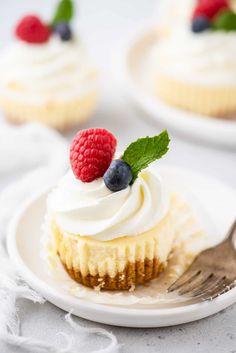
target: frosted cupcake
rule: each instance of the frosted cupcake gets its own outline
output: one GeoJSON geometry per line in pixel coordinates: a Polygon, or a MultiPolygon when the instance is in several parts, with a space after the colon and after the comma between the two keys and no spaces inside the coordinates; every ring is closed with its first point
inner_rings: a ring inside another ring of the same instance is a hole
{"type": "Polygon", "coordinates": [[[19,21],[15,29],[16,40],[2,52],[0,60],[0,107],[11,122],[20,123],[35,120],[61,130],[77,125],[89,118],[95,109],[97,97],[97,71],[80,39],[72,31],[70,25],[73,9],[70,1],[62,0],[60,3],[50,26],[42,22],[40,18],[34,15],[26,16],[19,21]]]}
{"type": "Polygon", "coordinates": [[[189,14],[189,22],[187,26],[186,23],[172,31],[170,36],[159,43],[152,54],[152,60],[154,60],[155,90],[157,95],[168,104],[196,113],[212,116],[221,117],[230,117],[236,114],[236,50],[234,44],[236,40],[236,15],[227,0],[202,0],[197,3],[192,14],[189,14]]]}
{"type": "Polygon", "coordinates": [[[148,164],[163,156],[168,150],[169,137],[166,131],[152,138],[148,137],[140,139],[128,146],[119,159],[113,159],[117,141],[111,133],[103,129],[90,129],[78,132],[72,143],[70,154],[71,164],[73,172],[69,171],[49,195],[47,216],[50,229],[47,236],[52,237],[54,251],[60,259],[65,269],[74,280],[88,287],[110,290],[127,290],[157,277],[166,267],[176,234],[177,225],[183,213],[184,206],[178,195],[168,193],[160,176],[149,169],[148,164]]]}

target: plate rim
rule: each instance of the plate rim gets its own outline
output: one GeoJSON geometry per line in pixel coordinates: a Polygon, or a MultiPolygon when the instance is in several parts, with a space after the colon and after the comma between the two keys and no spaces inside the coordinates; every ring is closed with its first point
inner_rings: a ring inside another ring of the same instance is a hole
{"type": "Polygon", "coordinates": [[[150,35],[158,34],[160,30],[158,27],[153,24],[145,25],[141,28],[133,32],[128,37],[126,41],[122,46],[122,50],[118,53],[114,59],[113,72],[117,79],[137,106],[147,113],[149,117],[157,123],[165,124],[174,130],[186,135],[206,142],[209,144],[234,148],[236,147],[236,122],[228,120],[218,119],[217,118],[193,113],[170,106],[159,100],[141,88],[141,86],[134,82],[132,75],[130,71],[128,62],[130,54],[133,48],[150,35]],[[211,133],[206,132],[210,127],[211,133]],[[200,134],[197,130],[202,129],[200,134]],[[171,114],[172,118],[167,117],[171,114]]]}
{"type": "MultiPolygon", "coordinates": [[[[232,289],[227,293],[211,301],[202,302],[185,305],[177,307],[163,308],[133,308],[121,306],[101,304],[75,297],[62,293],[36,275],[26,264],[21,257],[17,249],[17,227],[23,215],[37,199],[44,196],[50,189],[50,187],[41,190],[28,198],[20,205],[18,210],[13,217],[9,225],[7,232],[7,237],[6,241],[8,254],[12,262],[17,266],[18,272],[26,282],[30,286],[43,295],[48,301],[66,311],[68,311],[68,305],[63,303],[69,301],[71,305],[76,304],[76,306],[95,314],[107,314],[116,315],[118,319],[130,317],[144,319],[172,319],[173,324],[155,324],[151,322],[149,326],[143,323],[133,325],[128,324],[126,325],[117,323],[108,323],[114,325],[132,327],[156,327],[177,325],[176,320],[180,314],[187,316],[180,324],[197,320],[214,314],[236,302],[236,288],[232,289]],[[198,311],[201,306],[202,311],[207,308],[204,314],[196,318],[192,318],[198,311]],[[208,310],[212,307],[217,310],[208,310]],[[54,303],[59,300],[60,304],[54,303]]],[[[193,174],[197,174],[198,176],[217,181],[223,186],[225,186],[230,190],[236,194],[236,190],[230,186],[218,179],[186,168],[171,166],[172,168],[193,174]]],[[[108,320],[93,320],[99,322],[107,323],[108,320]]],[[[85,315],[73,314],[92,320],[85,315]]],[[[168,165],[163,165],[164,168],[169,167],[168,165]]]]}

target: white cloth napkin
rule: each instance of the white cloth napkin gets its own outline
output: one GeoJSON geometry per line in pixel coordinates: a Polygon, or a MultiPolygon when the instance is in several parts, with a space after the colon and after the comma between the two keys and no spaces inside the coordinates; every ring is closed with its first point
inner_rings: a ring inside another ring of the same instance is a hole
{"type": "MultiPolygon", "coordinates": [[[[62,332],[59,333],[64,337],[66,342],[63,346],[57,347],[53,346],[50,342],[39,341],[33,337],[25,337],[20,334],[20,320],[17,315],[16,303],[19,298],[25,298],[34,302],[40,303],[44,303],[44,298],[29,287],[17,273],[16,269],[11,264],[7,255],[5,244],[5,240],[9,221],[21,202],[31,194],[53,184],[65,171],[67,167],[68,155],[68,147],[65,140],[56,132],[38,124],[33,124],[17,127],[11,127],[5,124],[0,126],[0,243],[0,301],[1,305],[0,316],[0,339],[5,342],[15,347],[19,346],[27,351],[38,353],[36,352],[70,353],[78,351],[73,349],[73,332],[69,335],[62,332]]],[[[75,332],[80,335],[81,341],[86,342],[86,340],[91,339],[91,335],[102,335],[110,339],[110,345],[104,348],[91,352],[93,353],[117,353],[119,349],[116,338],[113,334],[101,328],[84,328],[75,323],[72,319],[71,314],[66,314],[65,319],[75,332]]]]}

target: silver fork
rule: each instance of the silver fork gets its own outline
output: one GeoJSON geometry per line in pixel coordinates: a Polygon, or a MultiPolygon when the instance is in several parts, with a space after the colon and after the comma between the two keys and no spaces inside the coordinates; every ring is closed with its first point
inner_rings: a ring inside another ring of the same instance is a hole
{"type": "Polygon", "coordinates": [[[216,246],[208,249],[200,253],[196,258],[188,269],[184,273],[181,277],[168,288],[168,292],[172,292],[176,291],[180,296],[185,296],[189,298],[194,298],[202,300],[211,300],[225,293],[236,286],[236,250],[234,246],[234,238],[236,235],[236,220],[235,220],[229,231],[225,240],[216,246]]]}

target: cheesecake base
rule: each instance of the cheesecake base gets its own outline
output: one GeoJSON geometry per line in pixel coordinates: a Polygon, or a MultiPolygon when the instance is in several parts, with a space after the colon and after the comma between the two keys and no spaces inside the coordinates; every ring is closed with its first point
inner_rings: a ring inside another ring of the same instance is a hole
{"type": "Polygon", "coordinates": [[[165,264],[161,263],[156,259],[150,260],[146,258],[144,262],[138,261],[134,263],[128,263],[125,268],[123,272],[118,273],[115,277],[111,277],[107,274],[103,276],[90,274],[83,276],[80,271],[76,271],[76,270],[72,268],[68,268],[66,264],[62,262],[65,269],[71,278],[77,282],[91,288],[99,290],[105,289],[106,290],[132,290],[136,285],[143,284],[148,281],[157,277],[165,268],[165,264]]]}

